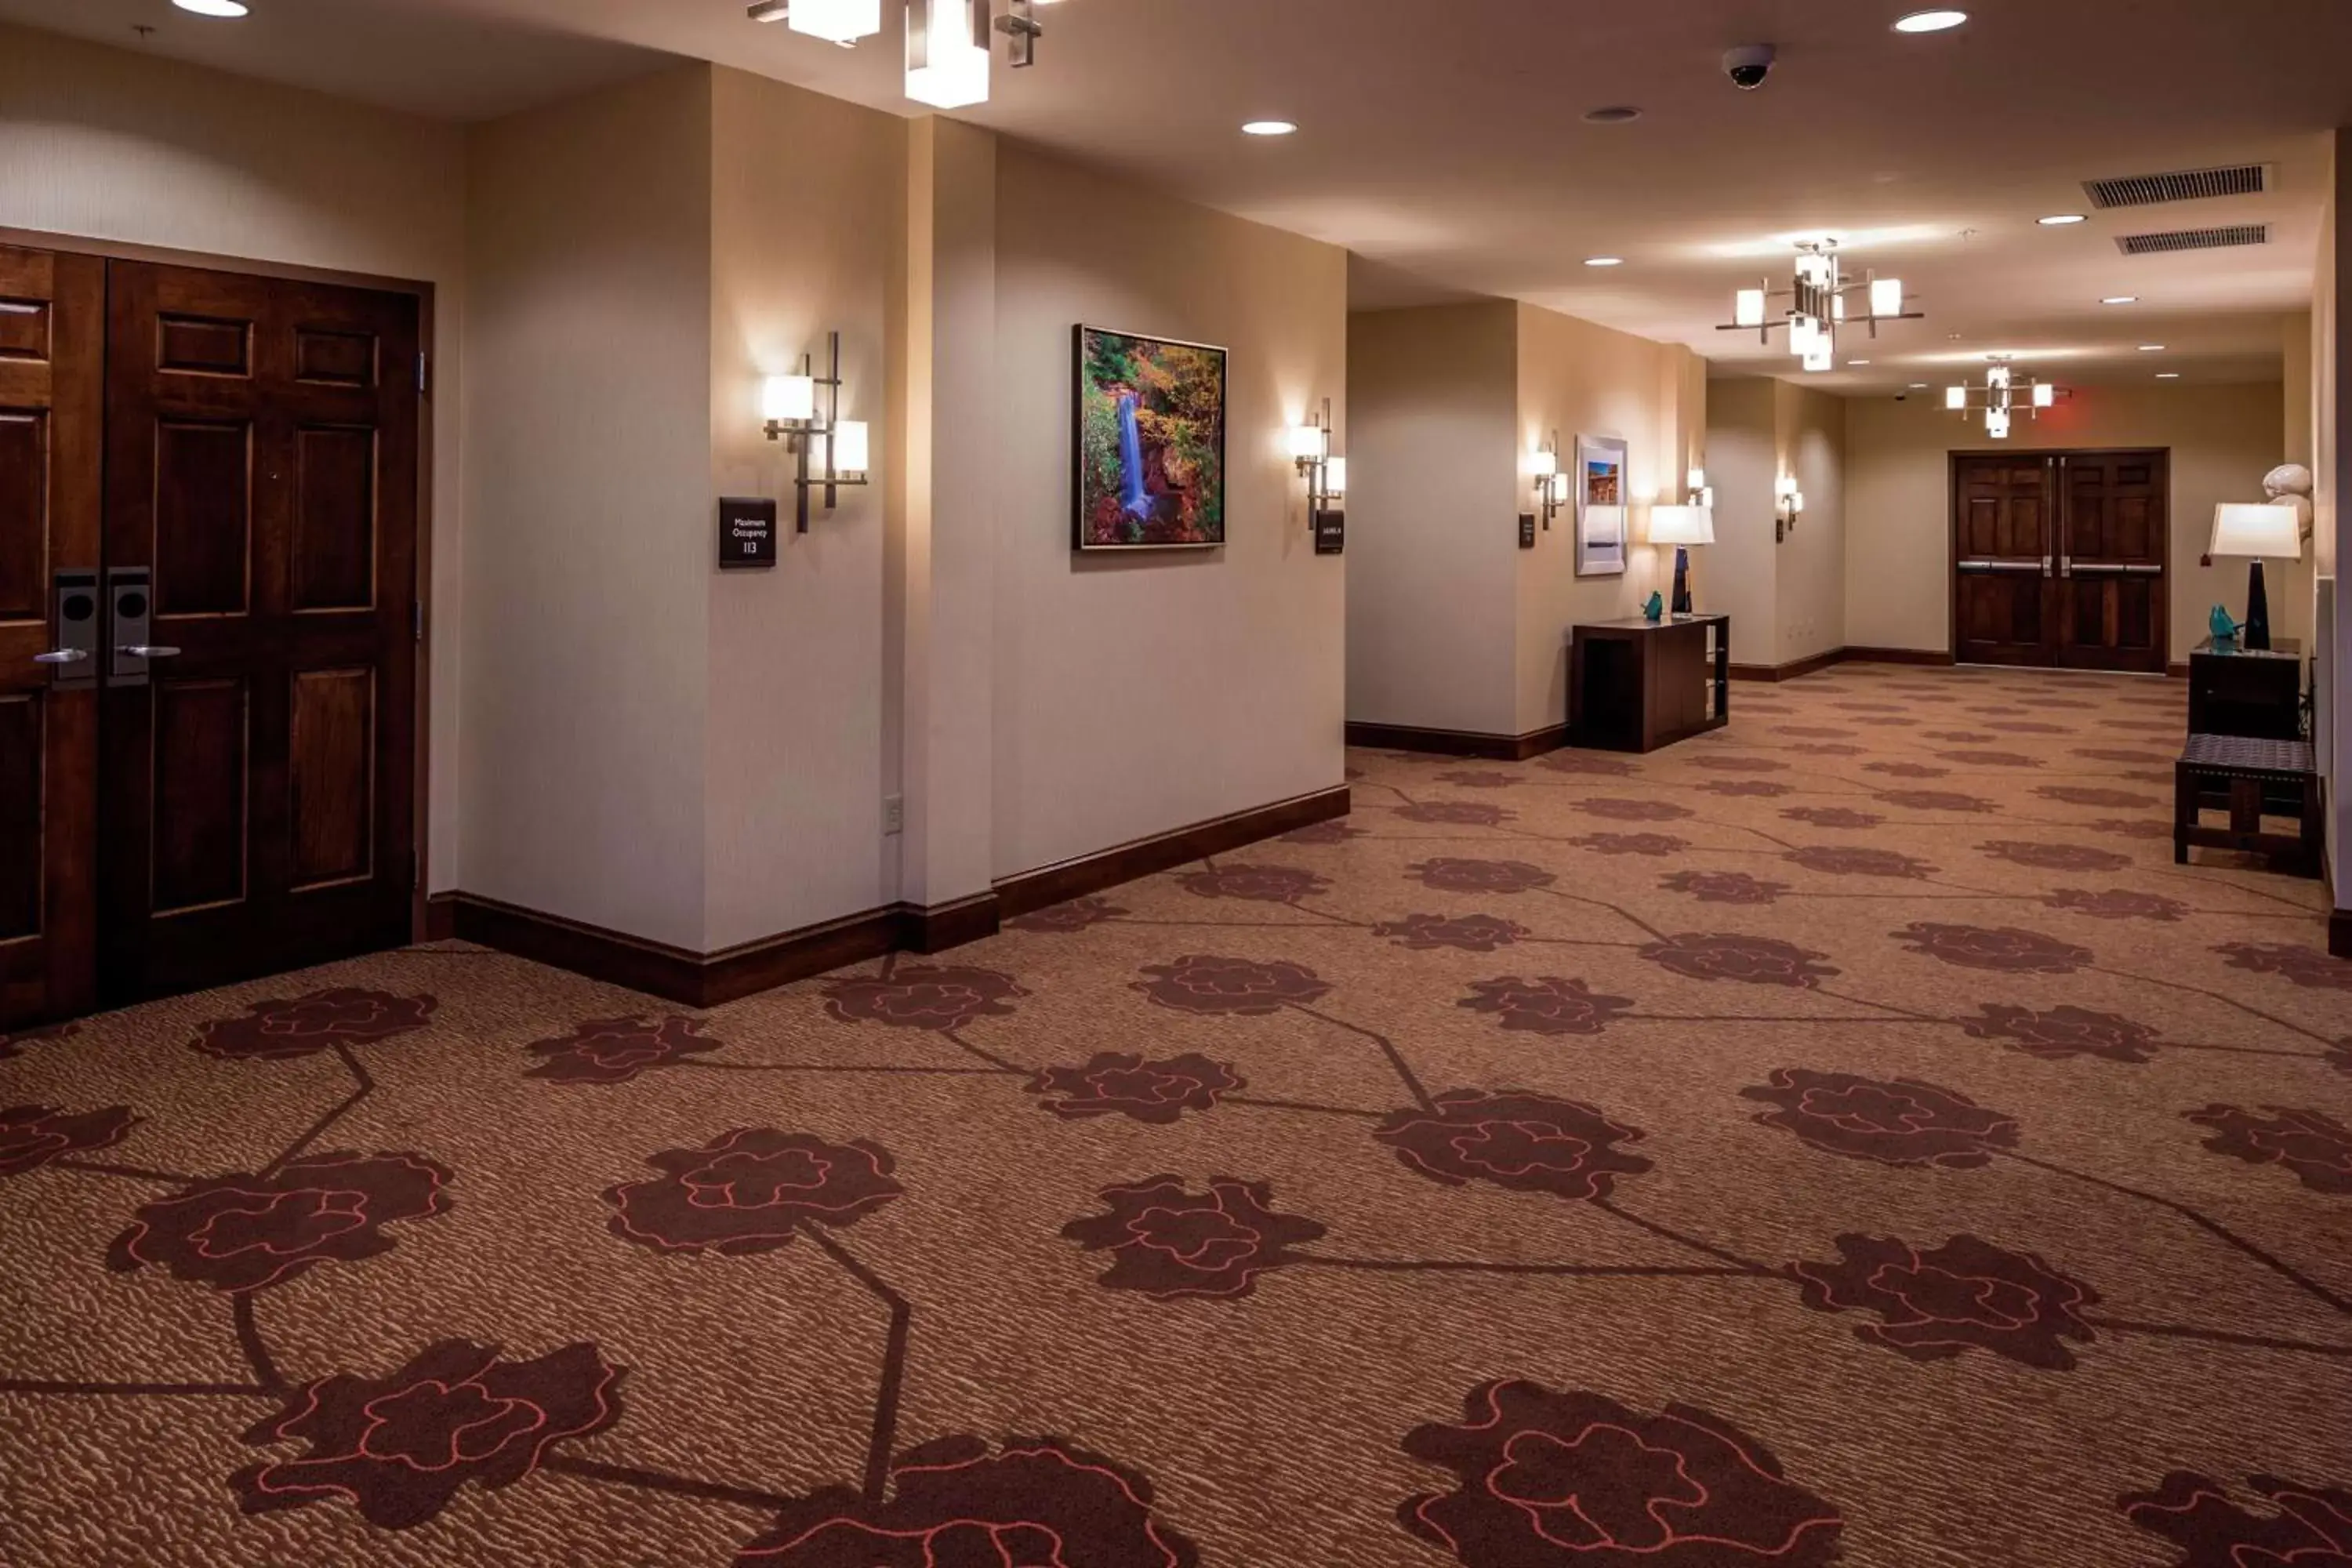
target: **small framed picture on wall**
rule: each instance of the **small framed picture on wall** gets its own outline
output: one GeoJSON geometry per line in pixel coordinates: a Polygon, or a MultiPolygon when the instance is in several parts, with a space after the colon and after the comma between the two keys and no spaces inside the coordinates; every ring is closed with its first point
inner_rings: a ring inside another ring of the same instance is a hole
{"type": "Polygon", "coordinates": [[[1577,445],[1577,465],[1574,477],[1576,511],[1575,573],[1578,576],[1620,575],[1626,571],[1629,525],[1627,442],[1616,437],[1580,436],[1577,445]]]}

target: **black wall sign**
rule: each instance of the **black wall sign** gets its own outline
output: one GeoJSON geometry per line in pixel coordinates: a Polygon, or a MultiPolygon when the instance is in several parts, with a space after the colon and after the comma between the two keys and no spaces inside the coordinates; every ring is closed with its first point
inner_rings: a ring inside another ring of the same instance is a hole
{"type": "Polygon", "coordinates": [[[1314,524],[1315,552],[1318,554],[1339,554],[1343,552],[1345,541],[1345,510],[1329,510],[1316,512],[1314,524]]]}
{"type": "Polygon", "coordinates": [[[1518,546],[1522,549],[1533,549],[1537,542],[1537,517],[1533,514],[1520,514],[1518,518],[1518,546]]]}
{"type": "Polygon", "coordinates": [[[772,568],[777,564],[776,549],[778,507],[775,500],[763,498],[721,498],[719,504],[719,567],[724,570],[772,568]]]}

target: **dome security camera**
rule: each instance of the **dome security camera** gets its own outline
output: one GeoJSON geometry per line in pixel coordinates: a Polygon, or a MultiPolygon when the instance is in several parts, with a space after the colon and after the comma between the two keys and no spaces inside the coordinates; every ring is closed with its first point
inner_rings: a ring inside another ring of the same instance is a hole
{"type": "Polygon", "coordinates": [[[1736,47],[1727,52],[1723,60],[1724,69],[1734,85],[1743,90],[1756,90],[1764,85],[1777,58],[1776,47],[1767,43],[1736,47]]]}

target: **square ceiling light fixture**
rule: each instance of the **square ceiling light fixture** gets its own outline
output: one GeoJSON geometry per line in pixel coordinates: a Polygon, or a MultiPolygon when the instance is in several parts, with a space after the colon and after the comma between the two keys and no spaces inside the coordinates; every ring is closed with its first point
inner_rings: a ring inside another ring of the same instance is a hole
{"type": "Polygon", "coordinates": [[[908,0],[906,16],[906,93],[908,98],[937,109],[950,110],[988,102],[990,93],[990,30],[988,0],[908,0]]]}
{"type": "Polygon", "coordinates": [[[747,9],[752,20],[763,22],[784,21],[792,31],[828,41],[845,47],[882,31],[881,0],[763,0],[747,9]]]}

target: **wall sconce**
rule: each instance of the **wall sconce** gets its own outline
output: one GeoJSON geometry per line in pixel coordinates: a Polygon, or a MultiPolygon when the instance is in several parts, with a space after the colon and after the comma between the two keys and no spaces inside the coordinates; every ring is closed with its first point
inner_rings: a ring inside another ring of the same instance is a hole
{"type": "Polygon", "coordinates": [[[1546,445],[1539,446],[1531,461],[1532,476],[1544,528],[1548,531],[1568,497],[1570,476],[1560,469],[1560,434],[1555,428],[1546,445]]]}
{"type": "Polygon", "coordinates": [[[1688,504],[1702,507],[1712,512],[1715,503],[1715,492],[1707,481],[1706,471],[1703,467],[1693,467],[1686,473],[1686,498],[1688,504]]]}
{"type": "Polygon", "coordinates": [[[1299,474],[1307,479],[1309,523],[1311,528],[1316,518],[1331,509],[1331,503],[1344,496],[1346,489],[1346,458],[1333,456],[1330,449],[1334,427],[1329,399],[1325,398],[1319,416],[1306,424],[1288,428],[1288,451],[1299,474]]]}
{"type": "Polygon", "coordinates": [[[786,441],[797,457],[795,531],[808,532],[812,489],[824,489],[823,506],[828,512],[838,505],[837,487],[866,485],[871,439],[866,423],[839,419],[840,368],[839,332],[829,333],[829,375],[815,377],[806,353],[799,374],[769,376],[762,385],[761,408],[767,439],[786,441]],[[820,438],[826,445],[823,473],[812,476],[812,448],[820,438]],[[817,416],[816,390],[826,388],[826,405],[823,418],[817,416]]]}
{"type": "Polygon", "coordinates": [[[1775,482],[1776,543],[1785,538],[1787,532],[1792,531],[1805,508],[1804,498],[1793,476],[1783,475],[1775,482]]]}

